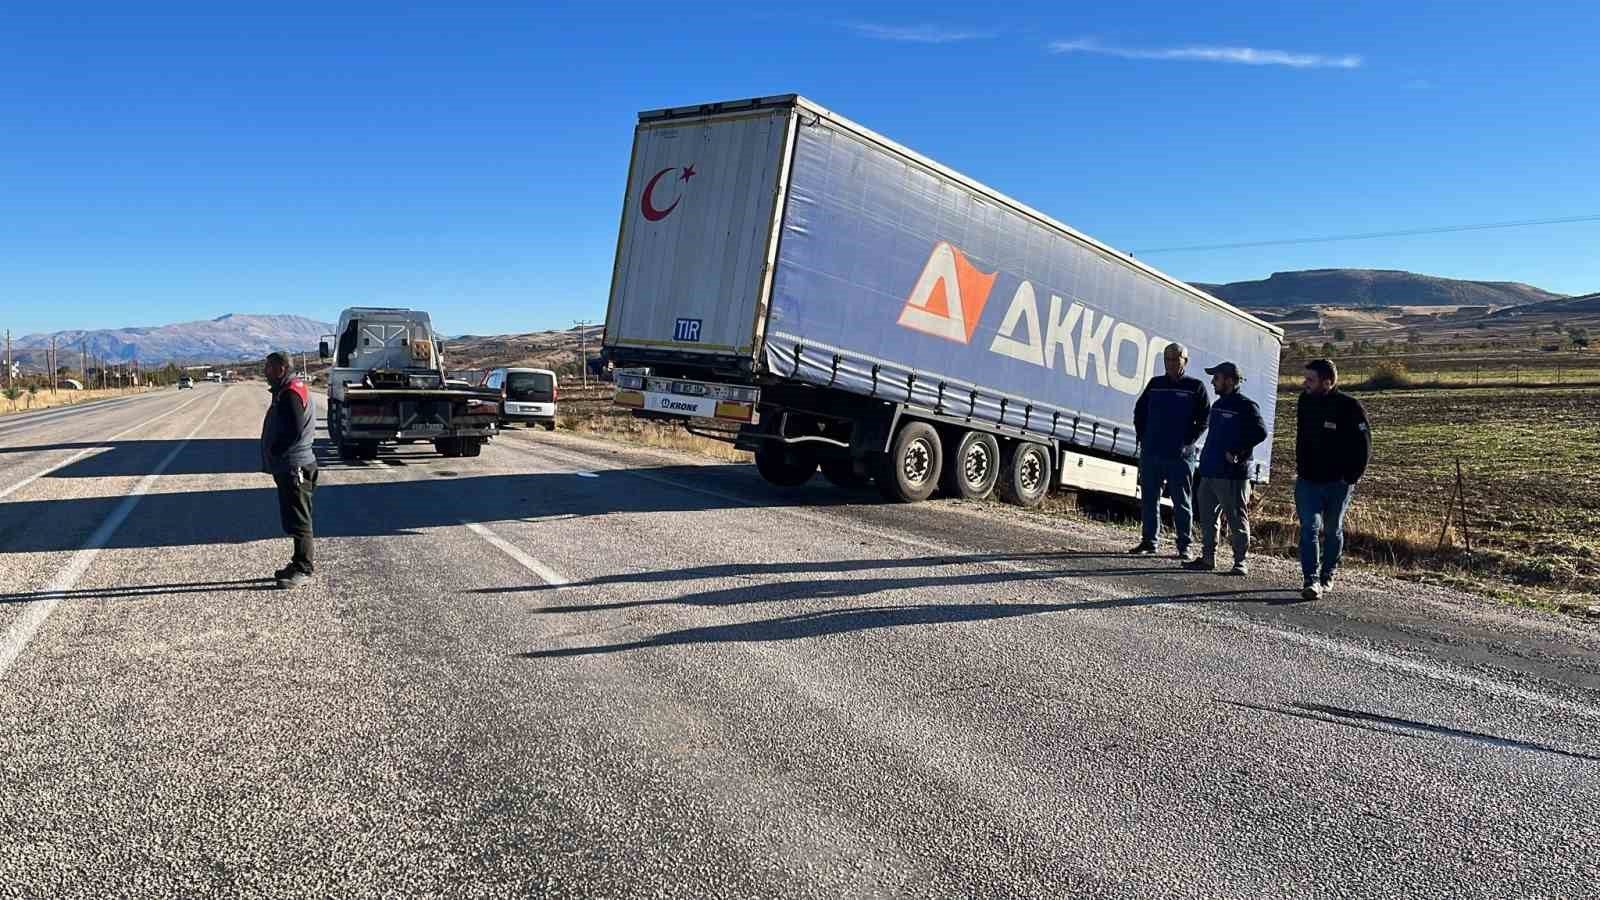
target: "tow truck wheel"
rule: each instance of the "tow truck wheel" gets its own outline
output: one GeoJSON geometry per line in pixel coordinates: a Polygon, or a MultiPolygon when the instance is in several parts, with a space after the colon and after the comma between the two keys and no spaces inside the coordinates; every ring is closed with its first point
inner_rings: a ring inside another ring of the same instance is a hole
{"type": "Polygon", "coordinates": [[[993,492],[1000,470],[1000,448],[994,436],[981,431],[967,431],[962,434],[955,451],[945,468],[942,486],[946,494],[964,499],[979,500],[986,498],[993,492]]]}
{"type": "Polygon", "coordinates": [[[379,454],[379,442],[375,440],[367,440],[359,442],[359,452],[360,458],[368,460],[377,459],[379,454]]]}
{"type": "Polygon", "coordinates": [[[1020,441],[1012,444],[1006,449],[997,487],[999,495],[1005,502],[1028,508],[1037,507],[1042,503],[1050,488],[1052,472],[1049,452],[1043,445],[1032,442],[1020,441]]]}
{"type": "Polygon", "coordinates": [[[910,503],[928,499],[939,484],[943,461],[942,443],[936,429],[928,423],[917,421],[906,421],[898,429],[889,452],[880,462],[876,482],[882,496],[891,502],[910,503]]]}
{"type": "Polygon", "coordinates": [[[788,488],[801,486],[811,479],[818,467],[818,462],[814,457],[802,451],[792,450],[779,442],[766,442],[755,451],[755,460],[758,471],[765,481],[775,486],[788,488]]]}
{"type": "Polygon", "coordinates": [[[340,442],[337,446],[338,454],[341,460],[349,462],[360,460],[360,455],[359,448],[353,444],[346,442],[340,442]]]}

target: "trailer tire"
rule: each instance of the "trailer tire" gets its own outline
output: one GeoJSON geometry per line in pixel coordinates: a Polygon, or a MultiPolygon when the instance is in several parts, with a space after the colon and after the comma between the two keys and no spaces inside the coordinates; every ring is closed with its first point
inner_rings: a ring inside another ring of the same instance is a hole
{"type": "Polygon", "coordinates": [[[1005,449],[1004,464],[1001,469],[997,487],[998,494],[1005,502],[1026,508],[1033,508],[1040,505],[1048,493],[1051,485],[1052,469],[1049,451],[1044,445],[1029,441],[1017,441],[1005,449]]]}
{"type": "Polygon", "coordinates": [[[939,485],[943,459],[942,443],[937,430],[931,424],[908,419],[897,430],[889,452],[880,460],[876,482],[881,495],[890,502],[911,503],[928,499],[939,485]]]}
{"type": "Polygon", "coordinates": [[[786,488],[799,487],[811,479],[819,465],[814,456],[804,451],[791,449],[780,443],[768,441],[755,451],[755,461],[759,474],[771,485],[786,488]]]}
{"type": "Polygon", "coordinates": [[[836,487],[847,490],[862,490],[871,484],[871,479],[857,470],[854,459],[831,459],[821,462],[820,467],[824,478],[836,487]]]}
{"type": "Polygon", "coordinates": [[[946,494],[970,500],[981,500],[990,496],[994,491],[1001,467],[1000,447],[995,437],[985,432],[969,430],[962,433],[955,450],[945,466],[941,486],[946,494]]]}
{"type": "Polygon", "coordinates": [[[367,460],[373,460],[378,458],[380,445],[379,441],[375,440],[365,440],[358,443],[360,458],[367,460]]]}
{"type": "Polygon", "coordinates": [[[433,441],[436,450],[442,455],[448,458],[460,457],[462,454],[462,448],[460,439],[456,438],[438,438],[433,441]]]}
{"type": "Polygon", "coordinates": [[[356,445],[346,442],[338,442],[337,447],[338,455],[342,461],[351,462],[361,460],[360,450],[356,445]]]}
{"type": "Polygon", "coordinates": [[[480,456],[483,442],[481,438],[473,437],[459,438],[461,452],[460,455],[466,457],[476,457],[480,456]]]}

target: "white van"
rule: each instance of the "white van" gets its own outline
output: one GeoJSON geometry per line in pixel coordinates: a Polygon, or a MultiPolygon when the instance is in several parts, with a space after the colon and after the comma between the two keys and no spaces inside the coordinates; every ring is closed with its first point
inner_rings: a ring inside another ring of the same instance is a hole
{"type": "Polygon", "coordinates": [[[490,370],[484,377],[481,387],[499,392],[501,397],[500,423],[506,427],[515,422],[539,423],[552,432],[556,428],[558,381],[555,373],[547,369],[523,368],[499,368],[490,370]]]}

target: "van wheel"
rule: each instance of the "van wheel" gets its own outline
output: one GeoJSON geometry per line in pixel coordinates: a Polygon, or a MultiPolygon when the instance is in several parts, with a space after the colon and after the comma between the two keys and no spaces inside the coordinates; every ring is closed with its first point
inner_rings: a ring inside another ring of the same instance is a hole
{"type": "Polygon", "coordinates": [[[998,494],[1005,502],[1028,508],[1037,507],[1042,503],[1051,485],[1051,461],[1047,448],[1042,444],[1019,441],[1008,446],[1004,455],[1005,462],[1001,469],[997,486],[998,494]]]}
{"type": "Polygon", "coordinates": [[[785,488],[801,486],[811,479],[819,467],[816,458],[805,451],[792,450],[780,443],[768,441],[755,451],[755,463],[762,478],[772,485],[785,488]]]}
{"type": "Polygon", "coordinates": [[[994,490],[1001,468],[999,443],[993,435],[978,431],[966,431],[962,435],[954,454],[945,468],[941,486],[947,494],[970,500],[980,500],[988,497],[994,490]]]}
{"type": "Polygon", "coordinates": [[[544,428],[548,431],[555,431],[557,427],[557,423],[553,420],[544,423],[544,428]]]}
{"type": "Polygon", "coordinates": [[[928,423],[917,421],[906,421],[898,430],[889,452],[880,462],[876,481],[880,492],[888,501],[906,503],[924,501],[931,495],[939,483],[943,459],[942,444],[938,432],[928,423]]]}
{"type": "Polygon", "coordinates": [[[861,490],[870,484],[870,478],[858,471],[853,459],[833,459],[823,461],[820,466],[824,478],[836,487],[848,490],[861,490]]]}

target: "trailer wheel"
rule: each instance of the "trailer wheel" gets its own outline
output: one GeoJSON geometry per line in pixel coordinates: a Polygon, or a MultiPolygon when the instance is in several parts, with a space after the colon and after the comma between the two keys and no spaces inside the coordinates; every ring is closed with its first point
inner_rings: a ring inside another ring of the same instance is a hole
{"type": "Polygon", "coordinates": [[[820,467],[824,478],[836,487],[847,490],[858,490],[863,489],[871,483],[871,479],[857,470],[854,460],[850,459],[832,459],[821,462],[820,467]]]}
{"type": "Polygon", "coordinates": [[[876,481],[880,492],[884,498],[893,502],[911,503],[926,500],[939,484],[943,459],[942,444],[938,432],[928,423],[917,421],[906,421],[898,430],[888,454],[882,459],[876,481]]]}
{"type": "Polygon", "coordinates": [[[997,488],[999,495],[1005,502],[1028,508],[1037,507],[1042,503],[1050,488],[1052,472],[1049,452],[1044,445],[1032,442],[1020,441],[1012,444],[1006,450],[997,488]]]}
{"type": "Polygon", "coordinates": [[[483,442],[481,438],[471,437],[458,439],[460,443],[460,455],[466,457],[476,457],[480,456],[483,442]]]}
{"type": "Polygon", "coordinates": [[[978,500],[986,498],[993,492],[1000,473],[1001,459],[999,444],[994,436],[981,431],[966,431],[962,435],[954,453],[946,466],[941,485],[946,493],[963,499],[978,500]]]}
{"type": "Polygon", "coordinates": [[[462,454],[462,448],[460,439],[456,438],[440,438],[433,441],[436,449],[440,454],[448,458],[460,457],[462,454]]]}
{"type": "Polygon", "coordinates": [[[768,441],[762,444],[755,452],[755,463],[762,478],[774,486],[788,488],[801,486],[811,479],[818,467],[817,459],[807,451],[787,447],[780,443],[768,441]]]}
{"type": "Polygon", "coordinates": [[[360,448],[354,444],[346,442],[339,442],[337,446],[338,455],[342,461],[351,462],[357,461],[361,459],[360,448]]]}

